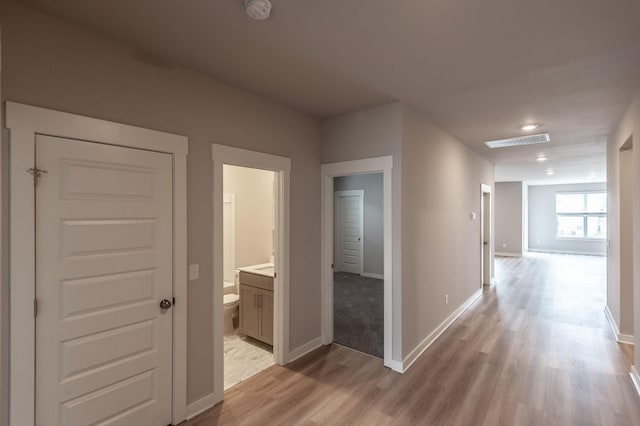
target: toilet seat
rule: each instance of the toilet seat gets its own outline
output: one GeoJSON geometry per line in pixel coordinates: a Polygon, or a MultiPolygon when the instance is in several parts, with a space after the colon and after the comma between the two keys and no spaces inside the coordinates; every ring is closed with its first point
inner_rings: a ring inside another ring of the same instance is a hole
{"type": "Polygon", "coordinates": [[[239,295],[237,294],[225,294],[223,297],[224,305],[226,306],[230,306],[238,303],[239,299],[239,295]]]}

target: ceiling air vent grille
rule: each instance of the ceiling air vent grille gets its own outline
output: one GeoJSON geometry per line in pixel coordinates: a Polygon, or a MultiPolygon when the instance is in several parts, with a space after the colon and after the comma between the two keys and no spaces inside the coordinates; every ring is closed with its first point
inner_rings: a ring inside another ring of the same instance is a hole
{"type": "Polygon", "coordinates": [[[550,138],[548,133],[544,133],[540,134],[530,135],[498,140],[486,141],[483,143],[490,148],[498,148],[514,146],[526,145],[544,143],[550,142],[550,138]]]}

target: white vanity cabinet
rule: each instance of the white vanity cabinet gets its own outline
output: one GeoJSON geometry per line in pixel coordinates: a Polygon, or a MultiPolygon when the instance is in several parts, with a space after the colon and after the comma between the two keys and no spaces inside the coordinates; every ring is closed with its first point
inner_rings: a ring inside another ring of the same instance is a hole
{"type": "Polygon", "coordinates": [[[258,340],[271,345],[273,344],[273,277],[266,276],[243,271],[239,273],[240,297],[240,331],[244,334],[258,340]]]}

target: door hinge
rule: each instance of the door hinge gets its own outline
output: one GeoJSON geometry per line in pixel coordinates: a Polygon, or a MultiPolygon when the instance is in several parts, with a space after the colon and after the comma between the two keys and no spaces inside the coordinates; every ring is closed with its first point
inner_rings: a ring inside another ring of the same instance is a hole
{"type": "Polygon", "coordinates": [[[277,278],[277,274],[278,273],[274,272],[274,279],[277,278]]]}
{"type": "Polygon", "coordinates": [[[35,167],[33,168],[27,169],[27,172],[33,176],[34,182],[34,187],[37,187],[38,181],[38,180],[42,175],[44,173],[48,173],[48,171],[35,167]]]}
{"type": "Polygon", "coordinates": [[[33,307],[34,311],[34,318],[37,317],[38,311],[38,306],[37,299],[34,299],[33,307]]]}
{"type": "Polygon", "coordinates": [[[334,265],[332,262],[331,267],[331,269],[334,269],[334,265]]]}
{"type": "Polygon", "coordinates": [[[172,299],[172,305],[176,306],[175,305],[176,302],[174,301],[176,300],[174,296],[172,299]]]}

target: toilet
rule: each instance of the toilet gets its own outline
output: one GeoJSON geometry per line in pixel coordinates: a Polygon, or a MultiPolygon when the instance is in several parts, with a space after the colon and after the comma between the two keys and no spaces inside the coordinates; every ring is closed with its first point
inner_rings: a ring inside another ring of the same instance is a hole
{"type": "Polygon", "coordinates": [[[229,334],[234,332],[235,328],[234,323],[236,318],[238,318],[239,302],[239,295],[234,293],[224,294],[223,298],[224,302],[224,334],[229,334]]]}

